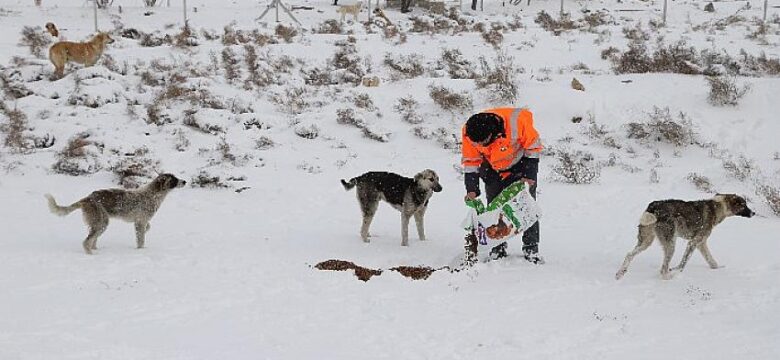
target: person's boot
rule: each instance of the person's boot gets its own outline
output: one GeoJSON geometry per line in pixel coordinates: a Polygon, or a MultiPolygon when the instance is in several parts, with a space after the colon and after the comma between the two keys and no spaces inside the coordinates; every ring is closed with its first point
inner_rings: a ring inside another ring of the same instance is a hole
{"type": "Polygon", "coordinates": [[[540,265],[545,263],[544,258],[538,254],[538,247],[534,246],[528,246],[530,247],[523,246],[524,259],[527,261],[534,264],[540,265]]]}
{"type": "Polygon", "coordinates": [[[472,0],[471,9],[475,11],[476,11],[477,4],[477,0],[472,0]]]}
{"type": "Polygon", "coordinates": [[[508,245],[507,244],[506,242],[502,242],[502,243],[492,248],[489,254],[490,258],[493,260],[497,260],[502,258],[507,257],[507,253],[506,249],[508,245]]]}

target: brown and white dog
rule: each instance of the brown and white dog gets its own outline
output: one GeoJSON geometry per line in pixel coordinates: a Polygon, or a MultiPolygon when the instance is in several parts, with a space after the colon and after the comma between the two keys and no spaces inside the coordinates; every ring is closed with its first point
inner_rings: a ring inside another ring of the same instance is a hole
{"type": "Polygon", "coordinates": [[[113,189],[96,190],[86,197],[68,206],[60,206],[50,194],[45,194],[51,212],[60,216],[65,216],[78,209],[82,210],[84,220],[88,226],[89,232],[83,243],[84,251],[88,254],[92,254],[92,250],[96,249],[97,238],[106,230],[110,218],[117,218],[135,224],[137,248],[143,248],[145,243],[145,234],[150,228],[149,222],[154,215],[169,192],[173,189],[182,187],[186,185],[186,181],[181,180],[170,174],[161,174],[150,183],[143,187],[135,190],[113,189]]]}
{"type": "Polygon", "coordinates": [[[48,33],[53,37],[55,38],[59,38],[59,31],[55,24],[52,22],[48,22],[45,24],[45,28],[48,33]]]}
{"type": "Polygon", "coordinates": [[[672,278],[669,265],[674,253],[676,236],[689,240],[686,249],[679,265],[671,270],[683,270],[694,249],[698,249],[712,269],[717,269],[719,265],[712,256],[707,245],[707,240],[715,226],[722,222],[726,217],[737,216],[749,218],[756,214],[748,207],[745,198],[732,194],[718,194],[711,199],[696,201],[670,200],[656,201],[650,203],[641,217],[638,229],[638,242],[634,249],[627,254],[623,263],[616,274],[616,279],[622,278],[627,271],[628,267],[634,256],[648,248],[657,237],[664,250],[664,257],[660,272],[663,279],[667,280],[672,278]]]}
{"type": "Polygon", "coordinates": [[[107,45],[115,41],[106,33],[100,32],[87,42],[80,42],[60,41],[51,46],[49,50],[49,58],[55,68],[54,78],[61,78],[64,74],[65,65],[70,61],[80,63],[86,66],[91,66],[95,64],[103,53],[107,45]]]}

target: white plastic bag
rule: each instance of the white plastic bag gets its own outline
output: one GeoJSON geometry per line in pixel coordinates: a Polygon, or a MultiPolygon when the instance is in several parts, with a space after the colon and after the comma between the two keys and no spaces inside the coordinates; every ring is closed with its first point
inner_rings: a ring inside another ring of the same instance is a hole
{"type": "Polygon", "coordinates": [[[541,217],[541,209],[531,195],[523,182],[517,182],[504,189],[486,208],[481,200],[470,200],[466,202],[468,209],[467,215],[462,224],[464,229],[469,233],[473,231],[477,238],[477,242],[480,247],[484,246],[493,247],[520,234],[532,226],[541,217]]]}

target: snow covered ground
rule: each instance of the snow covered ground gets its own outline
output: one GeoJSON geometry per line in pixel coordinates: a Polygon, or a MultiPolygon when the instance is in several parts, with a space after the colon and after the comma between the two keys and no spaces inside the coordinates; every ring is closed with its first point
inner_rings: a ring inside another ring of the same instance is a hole
{"type": "MultiPolygon", "coordinates": [[[[477,72],[480,54],[491,64],[496,53],[478,31],[415,33],[410,19],[393,8],[386,12],[406,37],[383,37],[381,28],[347,23],[342,34],[319,34],[311,30],[337,15],[329,0],[288,2],[315,8],[293,12],[304,25],[289,43],[274,36],[273,12],[267,25],[254,21],[266,4],[253,1],[188,1],[191,28],[196,29],[198,46],[179,48],[168,45],[147,47],[114,31],[115,42],[105,51],[115,62],[90,68],[70,67],[62,80],[49,81],[53,66],[18,44],[22,28],[54,21],[68,40],[87,40],[93,29],[91,8],[81,0],[45,1],[40,9],[23,0],[0,0],[0,71],[10,83],[24,86],[30,93],[15,100],[4,85],[4,107],[25,113],[25,151],[2,145],[0,155],[0,359],[659,359],[775,359],[780,352],[780,221],[762,195],[761,187],[780,187],[780,127],[775,110],[780,78],[766,73],[735,78],[751,87],[736,107],[709,105],[706,76],[663,73],[617,74],[600,53],[611,45],[624,52],[629,43],[623,32],[641,22],[651,50],[661,36],[666,45],[683,39],[694,48],[779,58],[780,22],[771,8],[766,33],[753,38],[764,1],[715,2],[715,13],[705,12],[701,1],[672,1],[667,27],[651,28],[647,20],[659,21],[661,1],[614,1],[565,2],[574,20],[583,18],[582,9],[606,11],[613,20],[590,31],[575,29],[555,35],[533,22],[541,9],[557,18],[558,1],[502,6],[500,2],[486,2],[484,12],[463,11],[462,17],[472,21],[512,23],[516,13],[523,28],[504,31],[500,49],[513,58],[519,95],[515,104],[530,106],[549,151],[541,161],[539,202],[543,209],[541,251],[548,263],[537,267],[516,258],[484,263],[460,273],[436,272],[426,281],[414,281],[392,272],[362,283],[349,272],[317,271],[312,266],[329,258],[385,269],[400,265],[445,266],[462,254],[463,188],[455,137],[468,114],[497,104],[471,79],[452,79],[438,62],[444,49],[458,48],[477,72]],[[649,201],[668,198],[697,199],[711,197],[687,179],[692,172],[709,179],[714,191],[744,194],[760,217],[727,219],[713,231],[709,247],[723,268],[711,271],[698,253],[670,282],[659,279],[661,256],[658,244],[636,257],[624,279],[615,282],[614,273],[635,242],[637,220],[649,201]],[[172,173],[188,181],[217,177],[226,187],[187,187],[172,192],[152,221],[146,249],[135,250],[132,225],[113,221],[91,257],[80,249],[86,227],[77,213],[61,219],[49,213],[42,194],[51,193],[61,203],[72,203],[95,189],[120,186],[118,174],[131,161],[146,164],[137,181],[145,184],[153,169],[172,173]],[[375,169],[411,175],[427,167],[438,171],[445,191],[433,196],[426,218],[428,241],[420,242],[412,230],[409,247],[400,247],[398,212],[382,204],[372,227],[372,243],[364,244],[358,235],[360,216],[354,193],[344,191],[338,181],[375,169]],[[258,30],[278,43],[254,47],[261,58],[279,62],[285,54],[292,63],[267,85],[248,84],[247,47],[206,39],[201,30],[223,37],[226,24],[237,30],[258,30]],[[337,77],[345,73],[327,67],[338,48],[346,48],[347,31],[353,33],[357,67],[382,79],[379,87],[307,84],[302,73],[316,66],[337,77]],[[645,123],[668,107],[671,120],[689,119],[697,144],[681,146],[627,138],[628,123],[645,123]],[[589,152],[601,175],[593,184],[554,182],[560,151],[589,152]],[[443,110],[428,96],[430,83],[470,94],[474,106],[461,110],[443,110]],[[81,132],[89,144],[70,164],[91,174],[71,176],[53,170],[69,140],[81,132]],[[422,72],[406,80],[385,65],[385,54],[421,56],[422,72]],[[405,123],[394,105],[406,95],[417,100],[421,124],[405,123]],[[354,108],[358,126],[338,123],[337,112],[354,108]],[[238,59],[238,75],[232,81],[224,63],[231,55],[238,59]],[[186,96],[160,100],[164,90],[174,88],[186,96]],[[52,146],[30,146],[47,135],[55,138],[52,146]],[[735,14],[743,17],[723,26],[712,25],[735,14]],[[585,86],[584,92],[571,89],[572,76],[585,86]]],[[[140,1],[117,1],[110,10],[98,12],[101,29],[134,28],[145,33],[178,34],[182,25],[182,7],[158,7],[147,17],[140,1]]],[[[1,137],[7,143],[9,118],[0,114],[1,137]]],[[[410,15],[428,15],[417,7],[410,15]]]]}

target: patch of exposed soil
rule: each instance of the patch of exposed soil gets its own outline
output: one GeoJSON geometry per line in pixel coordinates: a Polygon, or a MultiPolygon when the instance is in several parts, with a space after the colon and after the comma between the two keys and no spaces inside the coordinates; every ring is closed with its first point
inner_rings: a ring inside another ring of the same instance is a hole
{"type": "Polygon", "coordinates": [[[415,280],[424,280],[428,278],[432,273],[438,270],[443,270],[441,269],[435,269],[430,267],[422,266],[400,266],[389,269],[391,271],[395,271],[408,278],[415,280]]]}

